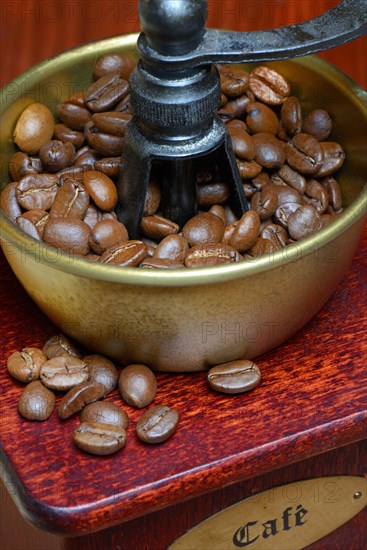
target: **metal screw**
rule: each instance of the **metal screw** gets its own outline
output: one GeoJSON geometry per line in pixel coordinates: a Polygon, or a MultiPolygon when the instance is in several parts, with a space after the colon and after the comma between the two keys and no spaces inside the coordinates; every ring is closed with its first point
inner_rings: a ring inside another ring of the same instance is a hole
{"type": "Polygon", "coordinates": [[[362,496],[362,492],[358,491],[359,492],[354,493],[353,498],[357,500],[361,498],[362,496]]]}

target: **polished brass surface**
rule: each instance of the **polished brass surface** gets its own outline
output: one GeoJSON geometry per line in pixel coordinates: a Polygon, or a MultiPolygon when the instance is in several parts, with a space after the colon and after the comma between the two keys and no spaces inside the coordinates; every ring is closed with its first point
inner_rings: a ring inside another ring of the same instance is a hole
{"type": "MultiPolygon", "coordinates": [[[[166,272],[92,264],[60,252],[34,240],[23,233],[0,213],[1,245],[13,271],[29,294],[54,323],[69,335],[90,348],[115,358],[122,363],[135,362],[144,363],[155,369],[171,371],[194,371],[244,356],[252,358],[280,344],[307,322],[322,306],[335,289],[354,255],[366,219],[367,203],[367,94],[345,75],[332,66],[316,57],[312,56],[298,60],[266,64],[275,68],[291,81],[294,93],[298,95],[306,112],[315,107],[328,109],[334,121],[333,139],[340,142],[347,152],[347,159],[338,177],[347,209],[335,222],[315,235],[268,256],[253,261],[212,268],[166,272]]],[[[45,102],[55,114],[57,102],[90,84],[92,68],[97,58],[108,52],[134,53],[137,34],[104,40],[71,50],[38,65],[22,75],[1,91],[1,187],[9,183],[8,164],[14,149],[12,135],[17,118],[25,106],[35,101],[45,102]]]]}

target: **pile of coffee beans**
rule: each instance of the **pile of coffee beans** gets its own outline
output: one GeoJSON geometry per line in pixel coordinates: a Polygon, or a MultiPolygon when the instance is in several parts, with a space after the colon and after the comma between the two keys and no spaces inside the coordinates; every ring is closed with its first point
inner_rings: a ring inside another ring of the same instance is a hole
{"type": "Polygon", "coordinates": [[[7,216],[24,231],[35,239],[90,261],[117,266],[137,266],[148,269],[194,268],[249,260],[276,250],[310,235],[331,222],[342,210],[341,190],[333,174],[342,167],[345,156],[342,146],[329,139],[333,124],[330,115],[323,109],[313,110],[304,115],[298,99],[291,94],[290,84],[274,70],[264,66],[257,67],[250,74],[238,66],[219,66],[221,85],[221,102],[218,114],[227,124],[244,189],[251,209],[238,220],[228,203],[231,186],[220,178],[220,170],[216,164],[200,169],[197,176],[197,191],[198,213],[182,227],[162,216],[160,182],[153,178],[149,184],[141,227],[141,240],[131,240],[124,225],[118,221],[114,209],[117,203],[116,183],[119,177],[125,129],[132,116],[130,104],[128,78],[135,62],[129,58],[118,55],[108,55],[101,58],[94,67],[92,84],[84,91],[78,92],[58,105],[56,122],[47,107],[38,103],[31,104],[21,113],[14,131],[14,141],[20,150],[11,158],[10,171],[12,181],[1,194],[1,207],[7,216]]]}
{"type": "MultiPolygon", "coordinates": [[[[41,349],[30,347],[12,353],[7,359],[7,367],[11,376],[22,383],[27,384],[19,400],[18,409],[21,416],[28,420],[37,421],[46,421],[56,408],[56,392],[64,394],[58,405],[57,413],[60,420],[64,421],[80,412],[80,424],[73,433],[73,442],[82,450],[95,455],[107,455],[117,452],[125,446],[129,421],[127,413],[117,404],[102,400],[118,386],[123,402],[137,409],[147,408],[136,424],[136,436],[144,443],[155,444],[164,442],[174,434],[179,422],[179,412],[160,403],[149,407],[157,395],[157,380],[151,369],[144,365],[134,364],[126,366],[119,372],[113,363],[106,357],[99,355],[91,355],[83,356],[76,346],[63,334],[59,334],[49,339],[41,349]]],[[[210,389],[223,393],[236,394],[250,391],[260,383],[261,377],[259,368],[251,361],[240,360],[214,367],[208,372],[207,379],[210,389]]]]}

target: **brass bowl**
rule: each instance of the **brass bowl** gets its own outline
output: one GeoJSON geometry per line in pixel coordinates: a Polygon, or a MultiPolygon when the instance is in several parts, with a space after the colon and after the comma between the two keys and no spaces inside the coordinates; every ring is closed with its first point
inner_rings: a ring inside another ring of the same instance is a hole
{"type": "MultiPolygon", "coordinates": [[[[0,213],[1,244],[8,261],[16,276],[35,302],[60,329],[92,350],[107,355],[123,363],[139,362],[161,371],[194,371],[206,369],[216,364],[244,357],[253,358],[279,345],[310,320],[332,294],[354,256],[366,219],[367,193],[365,182],[367,168],[367,94],[343,73],[321,59],[313,57],[271,64],[288,79],[306,111],[316,107],[328,109],[334,121],[333,139],[341,143],[346,151],[347,159],[337,178],[342,187],[345,210],[333,223],[316,234],[281,250],[253,261],[217,267],[169,272],[92,264],[54,249],[27,236],[0,213]]],[[[38,65],[22,75],[2,90],[1,113],[2,186],[9,182],[8,165],[14,150],[11,137],[18,116],[27,105],[35,101],[45,103],[55,113],[56,103],[90,84],[93,65],[98,57],[111,52],[134,53],[137,35],[133,34],[99,41],[71,50],[38,65]]]]}

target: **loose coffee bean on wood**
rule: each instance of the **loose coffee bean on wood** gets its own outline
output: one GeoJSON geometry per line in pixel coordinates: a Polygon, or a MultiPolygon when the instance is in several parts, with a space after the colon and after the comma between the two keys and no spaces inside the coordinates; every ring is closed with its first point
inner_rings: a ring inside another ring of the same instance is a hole
{"type": "Polygon", "coordinates": [[[77,447],[86,452],[91,454],[103,456],[112,454],[120,450],[125,446],[127,437],[125,430],[119,426],[92,422],[84,422],[73,432],[73,440],[77,447]]]}
{"type": "Polygon", "coordinates": [[[231,394],[236,394],[246,392],[252,390],[260,383],[261,377],[260,370],[256,364],[248,360],[238,360],[213,367],[209,370],[207,378],[210,388],[219,392],[231,394]]]}
{"type": "Polygon", "coordinates": [[[155,397],[157,392],[157,382],[155,376],[151,370],[144,365],[138,364],[133,364],[124,368],[120,373],[118,383],[120,392],[123,399],[126,403],[134,407],[139,408],[145,407],[151,403],[155,397]]]}
{"type": "Polygon", "coordinates": [[[66,355],[58,357],[54,357],[45,362],[41,367],[40,372],[40,378],[43,384],[50,389],[61,391],[67,391],[77,385],[87,381],[90,377],[87,365],[85,362],[69,355],[66,355]]]}
{"type": "Polygon", "coordinates": [[[87,365],[90,377],[90,380],[96,383],[100,383],[104,385],[106,389],[106,395],[115,389],[118,379],[118,372],[113,362],[107,358],[101,355],[93,354],[95,355],[89,355],[83,358],[83,360],[87,365]]]}
{"type": "Polygon", "coordinates": [[[169,407],[161,405],[157,405],[147,410],[139,419],[136,426],[136,432],[139,439],[146,443],[155,444],[164,442],[173,435],[177,428],[179,420],[179,413],[174,409],[170,409],[169,407]]]}
{"type": "Polygon", "coordinates": [[[47,358],[43,352],[43,351],[37,348],[28,347],[20,351],[15,352],[8,357],[7,362],[7,368],[12,377],[24,383],[28,383],[38,379],[40,375],[41,366],[46,362],[47,358]]]}
{"type": "Polygon", "coordinates": [[[128,428],[129,418],[126,412],[119,406],[113,403],[105,401],[96,401],[96,402],[89,404],[83,408],[80,418],[81,422],[88,422],[118,426],[124,429],[128,428]]]}
{"type": "Polygon", "coordinates": [[[36,380],[29,383],[24,390],[19,400],[18,407],[20,415],[29,420],[42,421],[47,420],[51,415],[55,407],[55,403],[56,401],[54,393],[48,389],[39,381],[36,380]]]}
{"type": "Polygon", "coordinates": [[[54,357],[65,356],[72,356],[79,359],[81,358],[81,354],[77,347],[67,338],[64,334],[60,333],[48,339],[44,345],[42,349],[43,352],[46,356],[48,360],[54,357]]]}
{"type": "Polygon", "coordinates": [[[82,410],[88,404],[104,398],[106,394],[106,387],[102,384],[98,383],[93,380],[89,380],[75,386],[67,392],[60,402],[58,409],[58,415],[60,419],[64,420],[82,410]]]}

